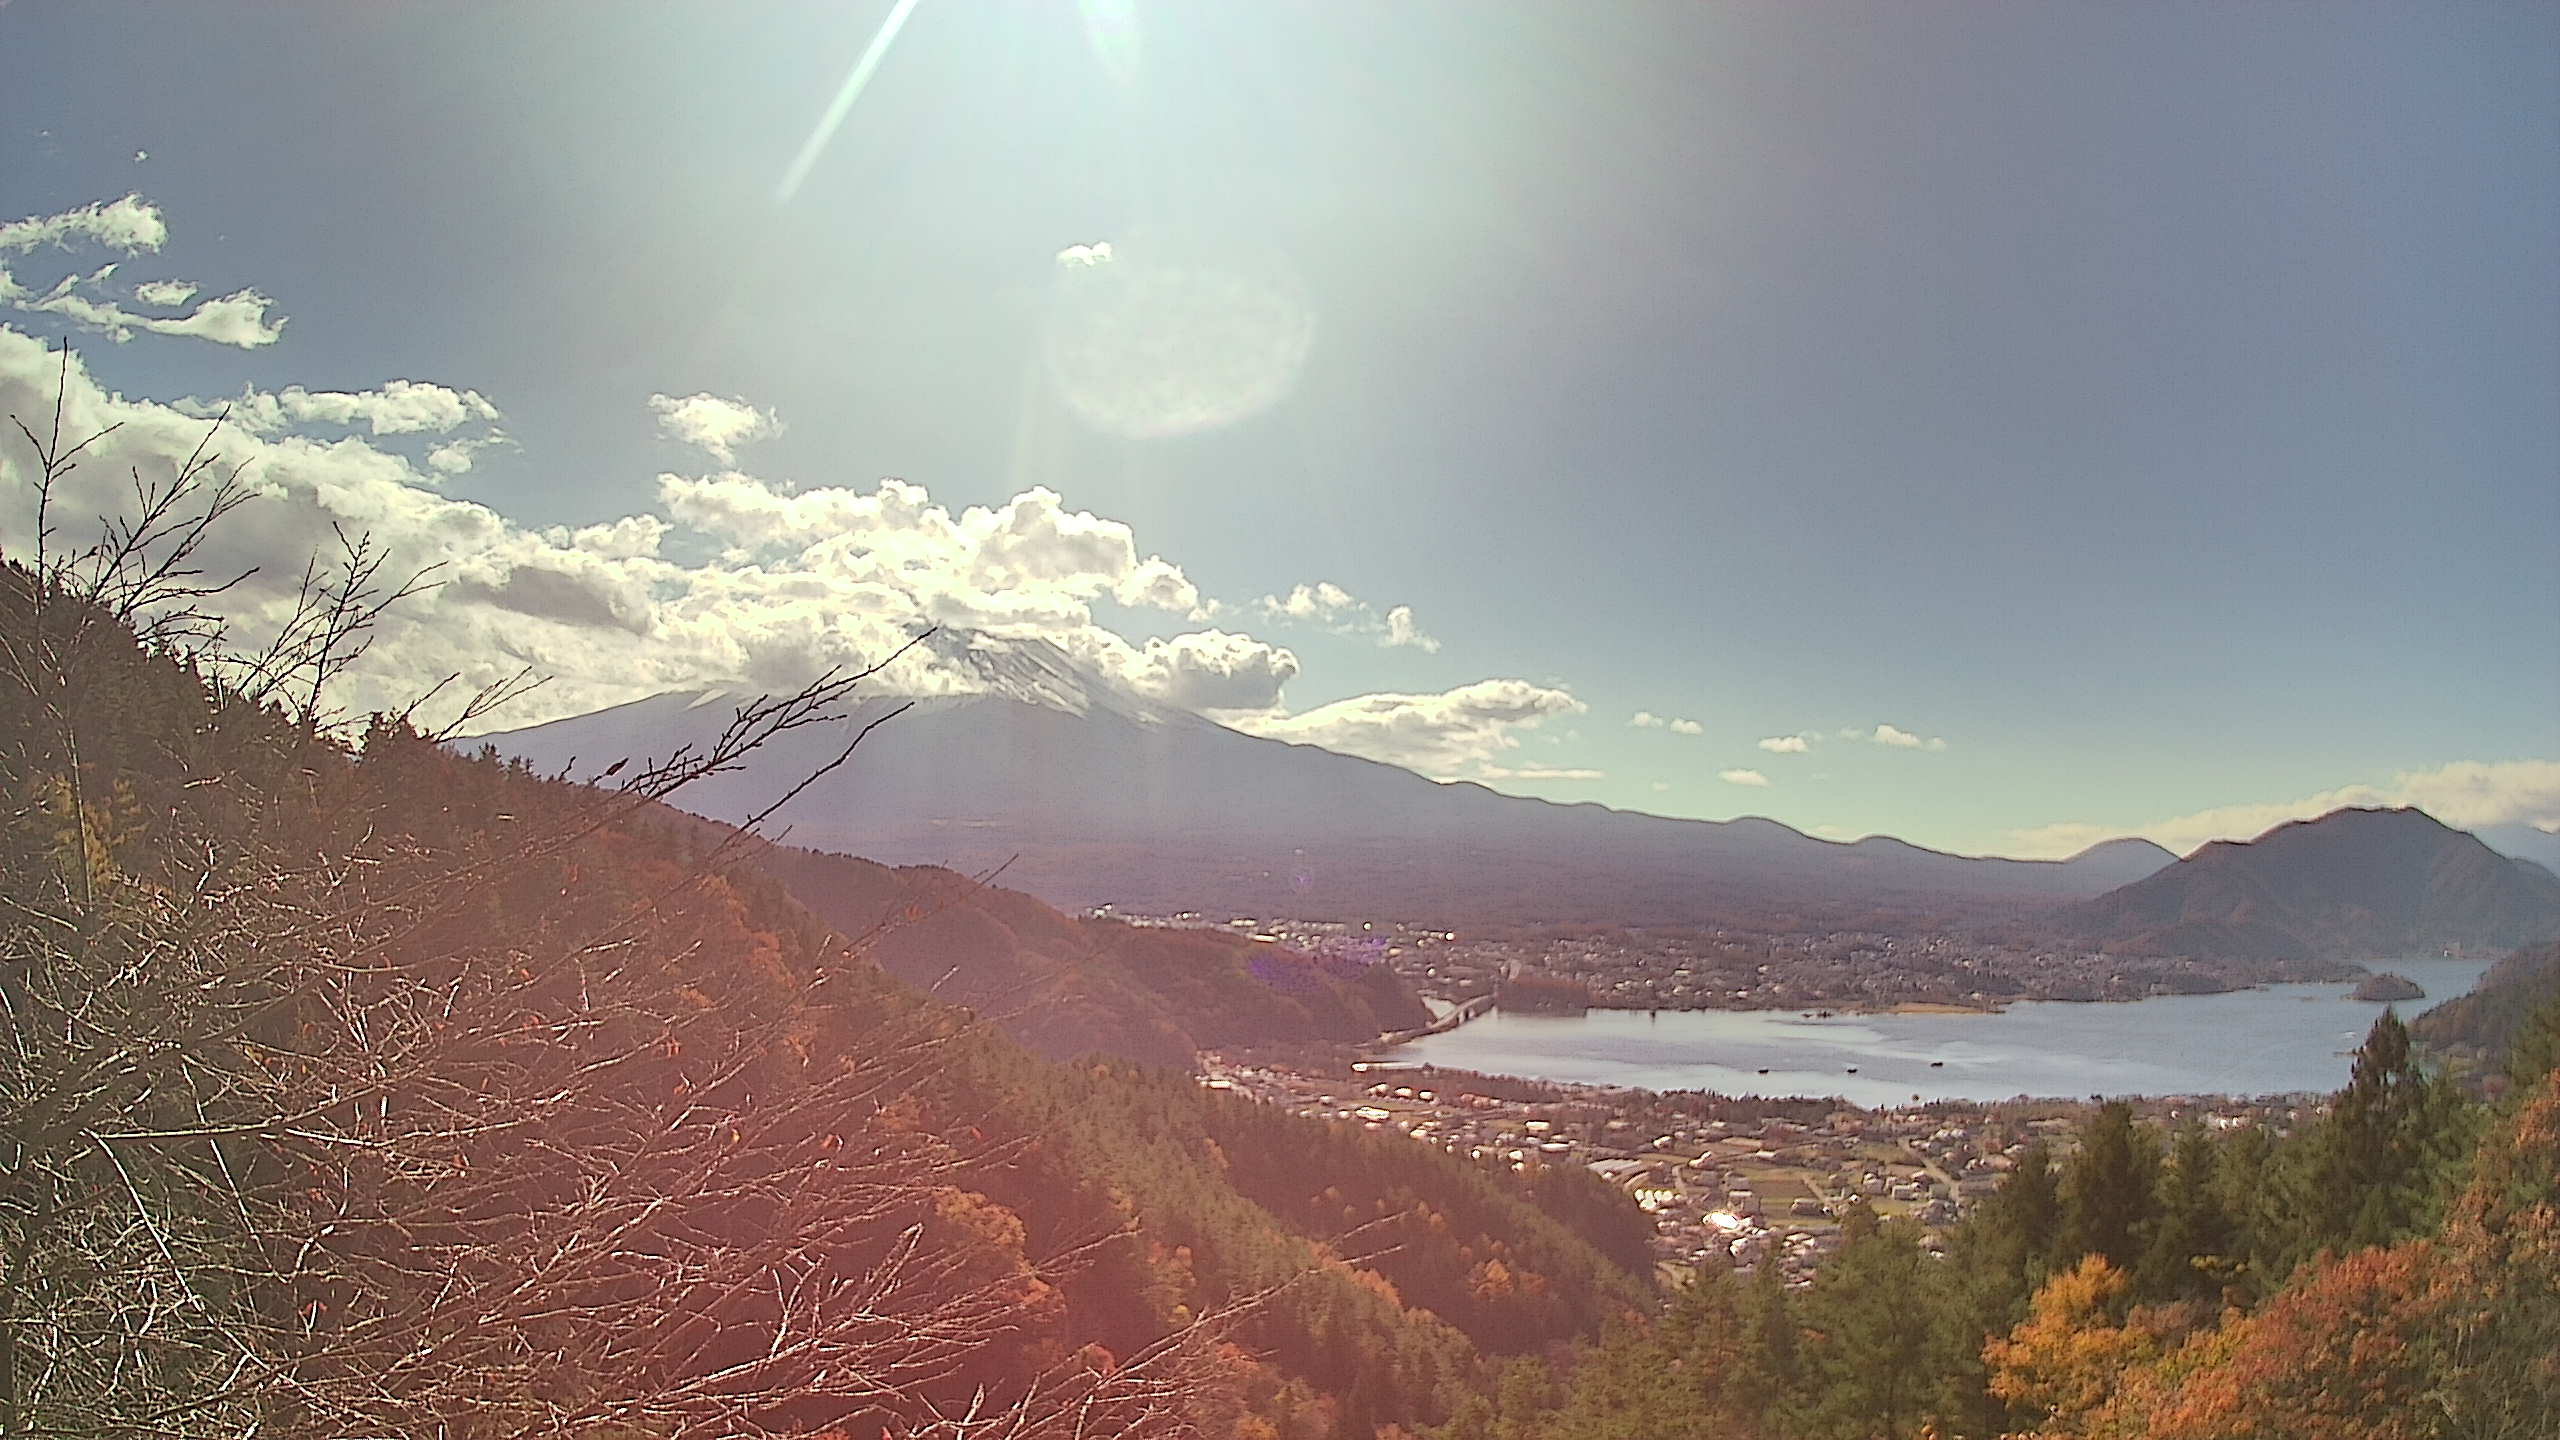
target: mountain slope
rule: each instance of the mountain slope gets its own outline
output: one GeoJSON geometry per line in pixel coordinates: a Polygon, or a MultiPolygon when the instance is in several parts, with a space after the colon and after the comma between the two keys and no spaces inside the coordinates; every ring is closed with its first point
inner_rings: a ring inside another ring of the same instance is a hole
{"type": "Polygon", "coordinates": [[[2077,934],[2124,953],[2356,960],[2388,957],[2451,946],[2513,948],[2560,935],[2560,879],[2504,856],[2414,809],[2342,809],[2315,820],[2290,822],[2248,842],[2214,842],[2171,867],[2065,911],[2057,922],[2077,934]]]}
{"type": "Polygon", "coordinates": [[[2560,998],[2560,940],[2516,951],[2493,965],[2468,992],[2428,1009],[2409,1024],[2412,1035],[2438,1050],[2467,1052],[2494,1064],[2505,1054],[2512,1038],[2536,1008],[2560,998]]]}
{"type": "MultiPolygon", "coordinates": [[[[1058,905],[1450,921],[1585,920],[1648,924],[1847,922],[1888,915],[1939,916],[2092,897],[2171,860],[2148,841],[2109,842],[2064,862],[1964,858],[1877,836],[1850,845],[1818,840],[1771,820],[1696,821],[1502,795],[1470,782],[1443,783],[1369,760],[1252,736],[1123,694],[1031,646],[999,693],[923,698],[868,739],[860,756],[781,810],[792,843],[897,864],[934,864],[972,873],[1008,863],[1006,880],[1058,905]]],[[[596,773],[607,761],[698,744],[725,723],[735,703],[719,695],[669,695],[480,740],[545,772],[596,773]]],[[[734,822],[761,807],[837,753],[855,729],[904,702],[868,700],[842,725],[798,733],[687,799],[697,813],[734,822]]]]}
{"type": "Polygon", "coordinates": [[[864,859],[775,846],[754,862],[812,912],[846,935],[863,937],[866,956],[900,979],[946,1003],[970,1006],[1034,1051],[1061,1059],[1097,1052],[1163,1065],[1189,1067],[1197,1050],[1257,1042],[1317,1039],[1368,1041],[1384,1031],[1427,1024],[1429,1014],[1385,965],[1310,956],[1226,931],[1135,927],[1118,921],[1071,918],[1030,896],[931,866],[894,869],[864,859]]]}

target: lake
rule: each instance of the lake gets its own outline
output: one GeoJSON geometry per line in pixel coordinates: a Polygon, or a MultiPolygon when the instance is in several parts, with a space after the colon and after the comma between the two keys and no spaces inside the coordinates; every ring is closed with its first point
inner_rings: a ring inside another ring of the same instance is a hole
{"type": "MultiPolygon", "coordinates": [[[[1914,1100],[2148,1094],[2257,1095],[2335,1090],[2348,1079],[2352,1053],[2386,1005],[2353,1001],[2351,984],[2290,984],[2218,994],[2111,1003],[2024,1002],[1995,1014],[1842,1014],[1824,1020],[1796,1011],[1591,1011],[1581,1017],[1494,1013],[1447,1032],[1397,1047],[1379,1058],[1561,1082],[1767,1095],[1839,1095],[1867,1107],[1914,1100]]],[[[2471,988],[2488,960],[2405,959],[2371,967],[2405,975],[2428,992],[2425,999],[2400,1005],[2404,1018],[2471,988]]]]}

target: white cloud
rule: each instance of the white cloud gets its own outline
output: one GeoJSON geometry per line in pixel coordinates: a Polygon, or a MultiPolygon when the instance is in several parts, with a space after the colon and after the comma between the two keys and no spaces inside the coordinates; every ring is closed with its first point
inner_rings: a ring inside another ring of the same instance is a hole
{"type": "MultiPolygon", "coordinates": [[[[249,393],[232,405],[249,422],[224,428],[213,447],[263,495],[222,526],[207,569],[262,571],[225,600],[242,633],[254,637],[278,618],[305,557],[333,543],[332,525],[374,535],[404,568],[444,562],[443,585],[405,604],[383,631],[343,702],[352,707],[399,706],[450,673],[475,686],[527,667],[557,678],[505,721],[521,725],[660,692],[696,687],[791,689],[825,668],[877,659],[929,624],[946,624],[1003,642],[1051,643],[1142,692],[1185,707],[1269,711],[1300,664],[1293,652],[1251,637],[1207,630],[1134,644],[1097,622],[1093,607],[1105,600],[1183,614],[1199,608],[1196,589],[1175,563],[1140,549],[1130,526],[1070,508],[1047,489],[954,513],[917,486],[888,480],[866,490],[822,486],[789,492],[743,473],[660,477],[658,511],[577,527],[530,528],[436,490],[439,446],[422,461],[387,447],[412,427],[468,412],[449,444],[492,444],[494,409],[467,390],[249,393]],[[294,416],[315,424],[342,421],[356,433],[299,434],[294,416]]],[[[114,512],[129,500],[128,469],[165,476],[204,438],[210,421],[176,405],[110,394],[75,355],[64,410],[68,434],[119,427],[90,450],[62,493],[57,515],[114,512]]],[[[0,413],[49,413],[60,356],[36,338],[0,325],[0,413]]],[[[25,553],[28,521],[23,453],[0,446],[0,553],[25,553]]],[[[982,688],[969,667],[917,651],[883,682],[917,694],[982,688]]]]}
{"type": "Polygon", "coordinates": [[[563,526],[548,527],[542,532],[544,540],[551,545],[616,560],[658,556],[664,538],[673,528],[664,519],[651,515],[636,515],[605,523],[574,528],[563,526]]]}
{"type": "Polygon", "coordinates": [[[1264,595],[1255,605],[1268,620],[1318,625],[1336,634],[1373,636],[1381,647],[1417,649],[1436,654],[1442,643],[1421,629],[1410,606],[1394,605],[1381,618],[1372,605],[1328,580],[1294,586],[1286,596],[1264,595]]]}
{"type": "Polygon", "coordinates": [[[437,474],[449,476],[467,472],[476,464],[479,453],[483,450],[510,443],[504,433],[492,431],[489,435],[459,439],[440,444],[430,449],[425,458],[427,466],[437,474]]]}
{"type": "Polygon", "coordinates": [[[1070,246],[1057,252],[1056,260],[1059,265],[1070,268],[1089,268],[1110,264],[1113,254],[1111,245],[1107,240],[1089,245],[1079,244],[1070,246]]]}
{"type": "Polygon", "coordinates": [[[261,348],[280,340],[286,321],[281,316],[270,319],[266,313],[275,301],[252,288],[201,302],[186,315],[165,317],[140,314],[81,292],[83,286],[104,280],[107,270],[94,275],[66,277],[44,295],[30,299],[15,293],[13,284],[0,283],[0,296],[25,312],[53,315],[121,342],[138,332],[200,339],[244,349],[261,348]]]}
{"type": "MultiPolygon", "coordinates": [[[[795,688],[822,671],[876,661],[931,624],[949,627],[946,645],[909,651],[877,683],[880,689],[925,695],[983,689],[1003,667],[989,658],[1054,650],[1170,704],[1226,715],[1261,733],[1326,745],[1443,775],[1579,781],[1599,773],[1562,765],[1504,765],[1542,721],[1586,708],[1565,690],[1499,678],[1435,694],[1368,694],[1289,716],[1282,694],[1301,666],[1289,648],[1217,628],[1134,642],[1096,620],[1103,602],[1205,619],[1215,609],[1175,562],[1142,549],[1129,525],[1068,507],[1056,492],[1035,487],[997,506],[947,507],[907,481],[789,488],[733,469],[737,448],[778,427],[772,412],[711,394],[650,398],[661,429],[724,462],[713,474],[659,476],[654,511],[577,526],[529,527],[436,487],[490,446],[507,443],[498,407],[473,390],[399,379],[372,390],[250,389],[231,401],[157,401],[111,392],[75,354],[60,397],[66,434],[104,433],[56,495],[56,516],[118,513],[131,502],[129,476],[166,477],[198,447],[224,404],[234,413],[211,447],[258,495],[220,527],[199,559],[209,573],[257,572],[221,599],[237,638],[253,646],[284,618],[305,559],[330,547],[338,530],[372,536],[400,572],[439,565],[438,583],[388,616],[336,701],[347,711],[402,707],[451,676],[465,690],[529,669],[551,682],[499,719],[520,726],[671,690],[795,688]]],[[[123,294],[185,315],[134,315],[103,299],[111,266],[73,276],[32,302],[114,334],[192,335],[242,345],[271,344],[282,324],[253,289],[203,302],[186,282],[146,281],[123,294]]],[[[156,249],[163,237],[157,213],[136,199],[0,227],[9,255],[74,242],[156,249]]],[[[1387,646],[1436,649],[1407,605],[1380,611],[1323,582],[1268,599],[1280,618],[1351,628],[1387,646]]],[[[0,323],[0,414],[50,412],[62,357],[38,337],[0,323]]],[[[31,549],[28,460],[17,447],[0,447],[0,554],[31,549]]],[[[26,306],[32,297],[0,272],[0,301],[26,306]]]]}
{"type": "Polygon", "coordinates": [[[1667,782],[1657,781],[1651,783],[1650,790],[1655,793],[1664,793],[1669,791],[1671,787],[1667,782]]]}
{"type": "MultiPolygon", "coordinates": [[[[277,342],[286,320],[267,315],[274,301],[253,288],[203,301],[183,316],[142,315],[98,294],[118,268],[111,263],[87,274],[66,274],[39,296],[4,268],[0,268],[0,302],[29,313],[49,315],[121,342],[140,332],[196,338],[241,348],[259,348],[277,342]]],[[[168,230],[158,209],[135,194],[117,200],[0,224],[0,256],[87,244],[130,254],[159,251],[166,243],[168,230]]],[[[133,288],[142,303],[168,309],[187,302],[200,288],[188,281],[149,280],[133,288]]]]}
{"type": "Polygon", "coordinates": [[[2129,827],[2112,827],[2086,822],[2062,822],[2010,831],[2010,854],[2042,858],[2065,857],[2102,840],[2128,835],[2144,836],[2182,855],[2217,839],[2251,839],[2287,821],[2317,817],[2343,807],[2414,806],[2459,829],[2521,823],[2547,829],[2560,828],[2560,760],[2520,760],[2500,762],[2456,762],[2432,770],[2400,772],[2387,782],[2347,785],[2294,800],[2222,806],[2129,827]]]}
{"type": "Polygon", "coordinates": [[[1606,772],[1598,769],[1575,767],[1529,767],[1511,768],[1486,765],[1478,770],[1476,778],[1487,780],[1547,781],[1552,782],[1588,782],[1606,779],[1606,772]]]}
{"type": "Polygon", "coordinates": [[[1277,716],[1237,722],[1250,733],[1327,748],[1410,768],[1435,778],[1466,778],[1497,770],[1499,757],[1519,746],[1518,732],[1533,729],[1550,717],[1583,712],[1588,707],[1568,692],[1517,679],[1489,679],[1436,694],[1378,693],[1347,698],[1292,716],[1277,716]]]}
{"type": "Polygon", "coordinates": [[[785,493],[753,477],[733,472],[707,477],[661,476],[660,499],[675,522],[727,547],[726,557],[738,564],[822,566],[837,582],[907,595],[930,620],[1001,633],[1073,630],[1091,624],[1091,602],[1107,596],[1124,603],[1186,613],[1197,605],[1197,589],[1171,561],[1141,554],[1129,525],[1066,508],[1057,492],[1034,487],[998,508],[971,507],[956,517],[933,501],[923,486],[886,478],[868,492],[830,486],[785,493]]]}
{"type": "Polygon", "coordinates": [[[1649,711],[1639,710],[1630,719],[1630,725],[1635,728],[1663,728],[1668,722],[1664,717],[1658,716],[1649,711]]]}
{"type": "Polygon", "coordinates": [[[351,392],[311,391],[294,385],[275,392],[246,391],[235,399],[219,402],[190,399],[175,402],[175,409],[205,418],[227,411],[230,423],[257,434],[274,434],[297,425],[323,425],[346,428],[364,428],[374,435],[445,433],[473,423],[493,423],[502,418],[497,408],[476,391],[454,389],[432,383],[393,379],[377,390],[351,392]]]}
{"type": "Polygon", "coordinates": [[[255,289],[245,289],[201,303],[186,316],[171,319],[147,318],[139,321],[140,326],[157,334],[192,337],[241,348],[258,348],[275,343],[281,336],[286,321],[281,317],[269,319],[266,312],[275,302],[255,289]]]}
{"type": "Polygon", "coordinates": [[[157,251],[166,243],[167,229],[157,208],[134,193],[120,199],[40,217],[31,217],[0,225],[0,253],[26,252],[46,245],[67,249],[79,241],[131,253],[157,251]]]}
{"type": "Polygon", "coordinates": [[[201,418],[225,417],[228,425],[259,436],[275,436],[305,428],[362,429],[375,436],[430,435],[451,436],[426,451],[424,463],[433,475],[454,476],[471,470],[482,452],[513,443],[499,426],[500,411],[477,391],[395,378],[374,391],[312,391],[298,385],[271,392],[247,388],[239,396],[217,401],[191,397],[172,402],[172,409],[201,418]],[[474,433],[453,434],[470,427],[478,427],[474,433]]]}
{"type": "Polygon", "coordinates": [[[1629,723],[1633,728],[1665,729],[1674,734],[1693,737],[1703,735],[1705,730],[1703,724],[1692,719],[1658,715],[1650,711],[1640,710],[1632,716],[1629,723]]]}
{"type": "Polygon", "coordinates": [[[1410,606],[1399,605],[1388,609],[1385,618],[1385,628],[1379,639],[1379,645],[1389,648],[1417,648],[1429,653],[1436,653],[1440,648],[1440,641],[1419,629],[1410,606]]]}
{"type": "Polygon", "coordinates": [[[1668,727],[1672,733],[1687,736],[1700,736],[1704,734],[1704,725],[1694,720],[1682,718],[1671,719],[1668,727]]]}
{"type": "Polygon", "coordinates": [[[1843,739],[1860,739],[1891,748],[1934,751],[1944,751],[1948,746],[1944,739],[1935,737],[1925,738],[1888,723],[1880,723],[1871,731],[1861,731],[1853,727],[1840,732],[1843,739]]]}
{"type": "Polygon", "coordinates": [[[1266,595],[1258,604],[1266,616],[1331,624],[1367,607],[1340,587],[1328,581],[1319,581],[1312,585],[1297,584],[1285,598],[1266,595]]]}
{"type": "Polygon", "coordinates": [[[1214,604],[1204,604],[1196,587],[1178,567],[1158,556],[1149,556],[1114,584],[1114,596],[1121,604],[1132,607],[1187,612],[1193,620],[1207,620],[1216,608],[1214,604]]]}
{"type": "Polygon", "coordinates": [[[1265,712],[1280,704],[1283,686],[1299,672],[1299,661],[1292,651],[1246,636],[1213,629],[1147,641],[1143,648],[1132,648],[1117,669],[1120,677],[1144,694],[1187,709],[1223,712],[1265,712]]]}
{"type": "Polygon", "coordinates": [[[1752,769],[1732,768],[1719,771],[1718,778],[1726,783],[1740,786],[1766,788],[1772,783],[1762,772],[1752,769]]]}
{"type": "Polygon", "coordinates": [[[1811,738],[1802,734],[1761,738],[1757,743],[1759,749],[1778,754],[1803,754],[1810,750],[1811,738]]]}
{"type": "Polygon", "coordinates": [[[783,428],[777,414],[737,398],[723,398],[704,392],[682,397],[653,392],[648,401],[662,435],[705,451],[724,464],[734,463],[737,447],[778,433],[783,428]]]}

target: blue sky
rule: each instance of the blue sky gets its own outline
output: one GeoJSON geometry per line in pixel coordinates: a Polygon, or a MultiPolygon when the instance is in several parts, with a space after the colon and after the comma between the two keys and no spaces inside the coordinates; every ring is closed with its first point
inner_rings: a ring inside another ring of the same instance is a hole
{"type": "Polygon", "coordinates": [[[544,704],[600,704],[623,687],[778,677],[927,617],[1059,640],[1143,685],[1254,727],[1550,796],[2027,854],[2139,828],[2181,846],[2335,799],[2419,799],[2464,824],[2560,818],[2560,12],[2548,6],[1746,6],[921,4],[792,194],[779,187],[889,6],[89,6],[21,0],[0,10],[0,224],[139,195],[167,230],[155,249],[102,222],[0,243],[23,301],[76,274],[75,298],[0,315],[21,336],[75,341],[88,376],[133,403],[432,384],[482,400],[381,430],[386,401],[279,403],[256,452],[276,485],[357,512],[425,563],[462,544],[461,582],[387,642],[385,684],[520,659],[564,676],[544,704]],[[154,310],[133,285],[165,274],[202,288],[154,310]],[[272,305],[160,326],[249,288],[272,305]],[[647,539],[576,532],[635,515],[666,522],[647,539]]]}

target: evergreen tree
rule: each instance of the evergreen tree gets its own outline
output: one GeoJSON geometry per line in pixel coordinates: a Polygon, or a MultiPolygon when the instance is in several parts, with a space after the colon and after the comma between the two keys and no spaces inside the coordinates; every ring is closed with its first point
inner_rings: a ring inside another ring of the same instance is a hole
{"type": "Polygon", "coordinates": [[[2135,1126],[2129,1105],[2119,1100],[2103,1103],[2083,1129],[2079,1148],[2066,1168],[2061,1187],[2064,1212],[2059,1260],[2072,1261],[2085,1254],[2099,1254],[2118,1270],[2128,1270],[2140,1259],[2153,1212],[2153,1187],[2157,1166],[2156,1145],[2135,1126]]]}
{"type": "Polygon", "coordinates": [[[2476,1130],[2476,1115],[2447,1078],[2427,1076],[2418,1063],[2405,1025],[2386,1009],[2357,1053],[2350,1082],[2337,1096],[2329,1115],[2287,1148],[2274,1179],[2287,1217],[2270,1247],[2277,1262],[2288,1269],[2323,1249],[2345,1250],[2394,1243],[2432,1225],[2476,1130]]]}
{"type": "Polygon", "coordinates": [[[2178,1131],[2163,1179],[2159,1218],[2135,1276],[2135,1293],[2147,1300],[2210,1299],[2220,1294],[2221,1276],[2228,1268],[2235,1228],[2222,1206],[2215,1148],[2198,1120],[2191,1117],[2178,1131]]]}
{"type": "Polygon", "coordinates": [[[2549,1081],[2554,1069],[2560,1069],[2560,997],[2555,997],[2535,1007],[2514,1034],[2504,1067],[2507,1108],[2518,1106],[2549,1081]]]}
{"type": "Polygon", "coordinates": [[[2236,1282],[2245,1295],[2263,1295],[2282,1279],[2284,1264],[2281,1254],[2291,1224],[2271,1186],[2277,1148],[2272,1132],[2252,1124],[2227,1134],[2217,1147],[2213,1188],[2217,1205],[2234,1227],[2228,1250],[2236,1282]]]}
{"type": "MultiPolygon", "coordinates": [[[[2022,1261],[2040,1268],[2058,1244],[2061,1227],[2061,1200],[2048,1149],[2041,1141],[2029,1145],[2019,1156],[2016,1165],[1994,1195],[1993,1206],[1999,1228],[2017,1238],[2022,1261]]],[[[2034,1276],[2021,1275],[2020,1299],[2033,1287],[2034,1276]]]]}
{"type": "MultiPolygon", "coordinates": [[[[1953,1355],[1948,1413],[1956,1434],[1996,1436],[2012,1429],[2007,1405],[1990,1391],[1981,1345],[1985,1338],[2005,1334],[2026,1317],[2029,1300],[2044,1273],[2043,1254],[2051,1235],[2030,1247],[2030,1237],[2014,1226],[2004,1198],[2017,1199],[2005,1185],[1949,1234],[1945,1265],[1953,1355]]],[[[2029,1191],[2041,1188],[2042,1204],[2049,1218],[2056,1203],[2049,1172],[2039,1164],[2028,1181],[2029,1191]]]]}
{"type": "Polygon", "coordinates": [[[1754,1272],[1744,1312],[1743,1370],[1766,1398],[1790,1393],[1799,1381],[1798,1328],[1789,1303],[1782,1270],[1774,1259],[1764,1259],[1754,1272]]]}
{"type": "Polygon", "coordinates": [[[1942,1268],[1921,1249],[1918,1229],[1905,1220],[1876,1224],[1871,1217],[1855,1236],[1844,1223],[1842,1246],[1822,1267],[1804,1303],[1803,1368],[1808,1388],[1806,1407],[1810,1433],[1848,1440],[1903,1440],[1948,1407],[1947,1381],[1963,1343],[1949,1325],[1942,1268]]]}

